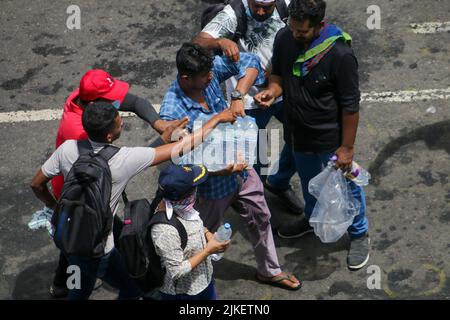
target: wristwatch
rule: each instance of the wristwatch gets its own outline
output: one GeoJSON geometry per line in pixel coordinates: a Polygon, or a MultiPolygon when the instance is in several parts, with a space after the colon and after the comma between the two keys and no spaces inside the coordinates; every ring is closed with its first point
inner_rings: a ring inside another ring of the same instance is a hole
{"type": "Polygon", "coordinates": [[[244,97],[240,91],[236,90],[234,90],[233,92],[232,90],[231,96],[231,100],[243,100],[244,98],[244,97]]]}

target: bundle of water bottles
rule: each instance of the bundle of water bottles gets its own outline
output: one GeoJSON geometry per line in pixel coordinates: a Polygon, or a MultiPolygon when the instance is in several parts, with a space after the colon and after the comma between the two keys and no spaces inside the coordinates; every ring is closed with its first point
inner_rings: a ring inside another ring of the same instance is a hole
{"type": "MultiPolygon", "coordinates": [[[[221,123],[208,135],[204,142],[192,151],[184,155],[180,160],[180,164],[202,164],[211,172],[222,170],[231,164],[246,162],[250,168],[256,161],[256,150],[258,135],[258,128],[256,124],[255,119],[249,116],[238,117],[233,124],[227,123],[221,123]]],[[[214,114],[202,114],[194,120],[193,131],[201,128],[214,114]]]]}

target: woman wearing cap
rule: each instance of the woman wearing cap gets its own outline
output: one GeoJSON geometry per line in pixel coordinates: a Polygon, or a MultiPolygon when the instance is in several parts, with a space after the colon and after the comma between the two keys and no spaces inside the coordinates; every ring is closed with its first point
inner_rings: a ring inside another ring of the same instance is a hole
{"type": "Polygon", "coordinates": [[[151,230],[151,235],[157,254],[161,257],[161,261],[166,270],[164,282],[160,290],[161,295],[164,300],[216,300],[216,295],[214,285],[212,264],[209,255],[226,250],[229,245],[229,241],[221,243],[214,239],[214,235],[205,228],[199,214],[194,208],[196,196],[196,186],[206,181],[208,174],[207,169],[203,166],[196,166],[192,165],[184,166],[170,165],[161,172],[159,179],[159,187],[156,198],[163,199],[158,208],[160,210],[165,210],[169,221],[175,213],[175,218],[179,220],[187,232],[187,246],[182,250],[180,235],[174,226],[166,224],[155,224],[151,230]]]}

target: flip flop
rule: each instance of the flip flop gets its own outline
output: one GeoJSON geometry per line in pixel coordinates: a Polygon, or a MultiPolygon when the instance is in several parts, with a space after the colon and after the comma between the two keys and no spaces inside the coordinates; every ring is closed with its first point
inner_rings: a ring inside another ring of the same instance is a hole
{"type": "Polygon", "coordinates": [[[294,274],[283,272],[282,273],[276,276],[272,277],[266,277],[262,276],[257,273],[256,275],[256,279],[261,283],[268,284],[277,287],[293,291],[299,290],[302,286],[302,283],[299,279],[299,285],[296,287],[292,287],[288,286],[281,281],[286,280],[287,280],[294,284],[296,282],[292,279],[293,275],[294,274]]]}

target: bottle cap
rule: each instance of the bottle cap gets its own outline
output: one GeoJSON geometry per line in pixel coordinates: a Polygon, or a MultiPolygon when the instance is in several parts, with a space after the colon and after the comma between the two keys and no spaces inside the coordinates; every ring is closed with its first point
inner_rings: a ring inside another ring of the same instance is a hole
{"type": "Polygon", "coordinates": [[[225,223],[224,226],[225,229],[230,229],[231,227],[232,226],[228,223],[225,223]]]}
{"type": "Polygon", "coordinates": [[[333,155],[330,159],[332,161],[337,161],[338,160],[338,156],[337,155],[333,155]]]}

